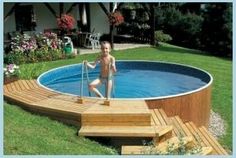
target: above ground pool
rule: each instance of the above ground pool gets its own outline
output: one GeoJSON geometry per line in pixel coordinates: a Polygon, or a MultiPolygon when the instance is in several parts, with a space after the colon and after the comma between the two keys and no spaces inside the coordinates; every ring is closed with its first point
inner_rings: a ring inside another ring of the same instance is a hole
{"type": "MultiPolygon", "coordinates": [[[[189,66],[171,63],[158,62],[144,61],[116,61],[117,72],[114,77],[114,85],[111,96],[114,98],[135,99],[148,99],[170,97],[182,95],[197,91],[205,87],[210,83],[212,79],[210,75],[206,72],[202,70],[189,66]]],[[[44,73],[38,78],[38,82],[43,86],[54,91],[80,96],[81,77],[82,69],[82,64],[77,64],[56,68],[44,73]]],[[[98,77],[100,68],[99,69],[99,65],[94,69],[88,69],[89,82],[87,78],[86,71],[84,71],[83,90],[83,96],[94,97],[96,96],[93,93],[89,96],[88,87],[88,83],[98,77]]],[[[104,94],[105,88],[103,84],[97,88],[104,94]]]]}
{"type": "MultiPolygon", "coordinates": [[[[210,74],[203,70],[190,66],[172,63],[147,61],[116,61],[117,70],[118,70],[114,77],[114,81],[115,85],[111,95],[113,99],[122,102],[122,100],[136,100],[145,101],[145,102],[149,109],[162,108],[169,117],[178,115],[185,122],[192,121],[198,126],[203,126],[208,127],[210,115],[211,103],[211,87],[213,79],[210,74]]],[[[38,83],[45,88],[54,91],[65,94],[80,96],[82,64],[77,64],[56,68],[44,73],[38,78],[38,83]]],[[[86,96],[91,99],[94,99],[94,93],[90,98],[88,90],[88,83],[99,76],[99,64],[96,69],[89,69],[88,72],[89,81],[87,80],[86,71],[84,72],[83,87],[83,96],[86,96]]],[[[98,87],[104,95],[104,85],[98,87]]]]}

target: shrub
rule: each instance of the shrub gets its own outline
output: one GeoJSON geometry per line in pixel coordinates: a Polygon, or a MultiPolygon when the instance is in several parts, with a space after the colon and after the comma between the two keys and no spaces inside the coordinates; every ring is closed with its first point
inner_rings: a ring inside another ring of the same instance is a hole
{"type": "Polygon", "coordinates": [[[27,58],[26,58],[24,53],[19,51],[14,52],[12,51],[10,52],[6,55],[5,53],[4,58],[4,63],[7,64],[12,64],[10,63],[16,64],[18,65],[23,64],[27,62],[27,58]]]}
{"type": "Polygon", "coordinates": [[[45,68],[45,63],[40,63],[36,64],[34,63],[32,64],[26,64],[21,66],[20,70],[21,72],[19,76],[22,79],[34,79],[36,78],[46,70],[44,70],[45,68]]]}
{"type": "Polygon", "coordinates": [[[63,55],[62,46],[62,40],[58,39],[56,34],[48,32],[43,34],[42,33],[31,36],[27,35],[28,34],[20,35],[16,35],[13,39],[11,43],[11,51],[5,54],[4,57],[4,63],[8,64],[12,63],[16,64],[20,64],[36,62],[47,61],[55,60],[63,58],[62,53],[63,55]]]}
{"type": "Polygon", "coordinates": [[[179,142],[178,147],[176,150],[174,147],[175,144],[168,142],[168,140],[167,139],[167,144],[166,151],[164,153],[157,149],[153,142],[143,142],[143,145],[146,147],[141,151],[143,154],[150,155],[197,155],[201,153],[202,151],[202,146],[199,144],[201,143],[198,135],[199,134],[193,135],[196,139],[196,143],[191,149],[186,146],[184,142],[184,138],[183,134],[180,134],[179,138],[178,136],[179,142]]]}
{"type": "Polygon", "coordinates": [[[159,31],[155,31],[155,43],[159,44],[157,43],[160,42],[168,42],[172,40],[172,37],[168,34],[163,33],[163,31],[161,30],[157,30],[159,31]]]}

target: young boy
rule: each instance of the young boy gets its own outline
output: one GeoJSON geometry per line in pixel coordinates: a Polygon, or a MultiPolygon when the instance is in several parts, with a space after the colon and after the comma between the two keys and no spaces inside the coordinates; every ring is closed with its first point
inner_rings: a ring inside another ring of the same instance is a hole
{"type": "Polygon", "coordinates": [[[100,93],[96,87],[102,83],[106,83],[106,97],[110,99],[110,95],[112,87],[112,80],[113,74],[117,71],[116,68],[115,63],[115,59],[114,57],[110,55],[111,47],[110,43],[106,41],[102,41],[104,42],[101,42],[101,54],[96,58],[95,62],[91,64],[86,61],[85,60],[85,65],[86,65],[90,68],[94,69],[99,62],[100,64],[100,73],[99,77],[90,83],[89,86],[90,91],[92,91],[99,97],[104,98],[104,96],[100,93]]]}

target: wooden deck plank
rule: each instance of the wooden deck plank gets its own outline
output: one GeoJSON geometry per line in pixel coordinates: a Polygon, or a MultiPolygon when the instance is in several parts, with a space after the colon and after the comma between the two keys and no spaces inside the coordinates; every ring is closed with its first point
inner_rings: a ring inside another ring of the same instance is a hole
{"type": "Polygon", "coordinates": [[[188,122],[184,124],[186,125],[186,126],[191,133],[194,137],[196,140],[200,141],[202,146],[210,146],[209,142],[207,141],[198,129],[194,129],[191,125],[190,122],[188,122]]]}
{"type": "Polygon", "coordinates": [[[177,117],[176,115],[176,120],[179,124],[184,132],[185,132],[186,136],[192,136],[191,132],[190,132],[183,122],[178,115],[177,117]]]}
{"type": "Polygon", "coordinates": [[[34,87],[30,81],[31,80],[26,80],[27,85],[31,88],[29,89],[34,89],[34,87]]]}
{"type": "Polygon", "coordinates": [[[17,89],[15,85],[12,83],[14,82],[10,83],[8,84],[10,88],[11,86],[12,91],[17,91],[17,89]]]}
{"type": "Polygon", "coordinates": [[[161,114],[158,109],[154,109],[154,111],[161,125],[165,125],[166,124],[162,116],[161,115],[161,114]]]}
{"type": "Polygon", "coordinates": [[[215,150],[218,154],[222,154],[227,155],[227,153],[222,147],[211,134],[204,129],[204,127],[200,127],[199,130],[204,136],[215,150]]]}
{"type": "Polygon", "coordinates": [[[182,129],[175,117],[176,116],[169,118],[171,119],[173,124],[176,129],[177,133],[178,131],[178,136],[182,137],[183,136],[188,136],[186,134],[182,129]]]}
{"type": "Polygon", "coordinates": [[[203,126],[199,128],[201,131],[201,128],[204,132],[205,130],[205,134],[206,132],[211,140],[212,141],[216,144],[223,154],[229,155],[228,154],[225,150],[219,143],[216,139],[217,138],[214,138],[212,134],[206,129],[207,128],[203,126]]]}
{"type": "Polygon", "coordinates": [[[29,80],[33,86],[35,88],[39,88],[39,86],[37,82],[37,80],[29,80]]]}
{"type": "Polygon", "coordinates": [[[21,81],[22,80],[19,80],[15,83],[18,84],[19,88],[20,87],[19,91],[21,91],[25,90],[25,88],[21,81]]]}
{"type": "Polygon", "coordinates": [[[28,85],[25,80],[21,80],[22,84],[24,85],[25,89],[30,89],[30,87],[28,85]]]}
{"type": "Polygon", "coordinates": [[[31,93],[29,92],[31,91],[17,91],[13,93],[16,94],[22,97],[22,98],[26,98],[33,101],[33,102],[37,102],[42,100],[43,99],[45,98],[41,98],[36,95],[37,94],[31,93]]]}
{"type": "Polygon", "coordinates": [[[24,102],[28,104],[31,104],[32,102],[33,101],[26,98],[23,97],[23,98],[20,96],[16,94],[12,93],[8,94],[10,93],[6,94],[8,93],[4,94],[5,97],[10,98],[10,99],[15,101],[16,102],[24,102]]]}
{"type": "Polygon", "coordinates": [[[44,99],[48,99],[47,98],[46,96],[43,96],[39,94],[35,91],[22,91],[21,93],[22,95],[26,95],[34,98],[39,100],[39,101],[44,99]]]}
{"type": "Polygon", "coordinates": [[[21,87],[19,86],[18,81],[16,81],[11,84],[14,84],[15,88],[16,86],[16,91],[21,91],[21,87]]]}
{"type": "Polygon", "coordinates": [[[71,112],[82,113],[91,106],[88,105],[84,106],[86,105],[82,105],[75,103],[61,100],[51,99],[52,98],[48,99],[37,102],[38,105],[44,106],[55,109],[67,112],[71,112]]]}
{"type": "Polygon", "coordinates": [[[6,86],[9,92],[13,91],[13,90],[10,84],[6,84],[5,86],[6,86]]]}
{"type": "Polygon", "coordinates": [[[168,124],[169,122],[168,118],[166,114],[163,109],[158,109],[162,117],[165,122],[165,124],[168,124]]]}
{"type": "Polygon", "coordinates": [[[150,110],[151,112],[152,118],[154,121],[155,125],[160,125],[160,123],[158,119],[155,114],[154,110],[150,110]]]}

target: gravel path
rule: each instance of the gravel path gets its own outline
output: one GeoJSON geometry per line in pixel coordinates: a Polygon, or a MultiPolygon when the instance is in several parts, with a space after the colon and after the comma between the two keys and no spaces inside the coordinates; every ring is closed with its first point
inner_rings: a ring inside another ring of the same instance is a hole
{"type": "Polygon", "coordinates": [[[209,131],[213,134],[214,137],[218,138],[225,134],[226,131],[225,126],[224,120],[223,120],[219,114],[214,112],[214,111],[211,110],[210,119],[209,127],[209,131]]]}

